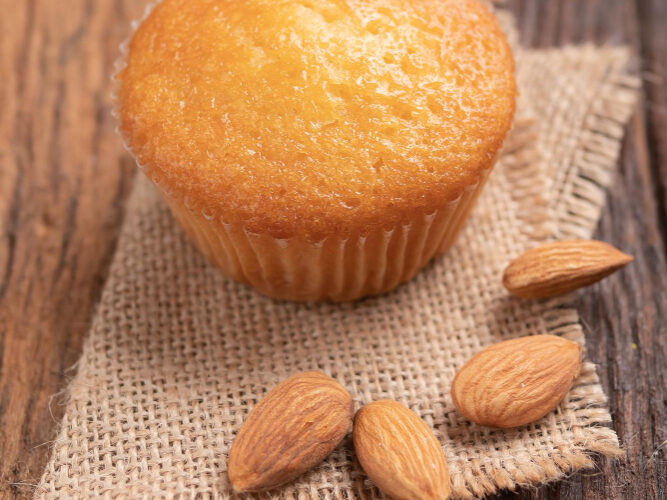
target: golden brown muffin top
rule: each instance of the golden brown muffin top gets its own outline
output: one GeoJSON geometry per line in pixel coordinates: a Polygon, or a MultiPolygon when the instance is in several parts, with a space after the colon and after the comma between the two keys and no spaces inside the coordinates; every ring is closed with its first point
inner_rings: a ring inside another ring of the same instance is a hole
{"type": "Polygon", "coordinates": [[[121,133],[149,176],[186,201],[191,208],[227,222],[241,222],[250,230],[283,238],[303,234],[312,239],[361,232],[409,221],[418,214],[432,212],[460,196],[492,163],[511,124],[516,93],[511,52],[492,15],[475,0],[163,0],[142,23],[130,41],[126,68],[117,75],[121,133]]]}

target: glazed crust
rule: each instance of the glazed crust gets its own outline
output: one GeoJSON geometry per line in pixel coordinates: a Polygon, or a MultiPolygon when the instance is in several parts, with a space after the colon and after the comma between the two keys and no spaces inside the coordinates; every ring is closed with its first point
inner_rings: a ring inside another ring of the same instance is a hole
{"type": "Polygon", "coordinates": [[[228,222],[243,224],[249,231],[281,238],[300,236],[315,240],[334,235],[338,237],[411,222],[417,215],[433,212],[461,196],[493,163],[513,117],[516,92],[512,54],[492,15],[475,0],[163,0],[137,29],[130,42],[125,67],[117,76],[117,105],[122,136],[149,177],[194,210],[228,222]]]}

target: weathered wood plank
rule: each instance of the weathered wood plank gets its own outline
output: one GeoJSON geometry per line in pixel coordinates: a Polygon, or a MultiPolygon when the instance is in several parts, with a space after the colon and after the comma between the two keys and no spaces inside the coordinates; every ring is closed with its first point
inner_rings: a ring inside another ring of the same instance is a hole
{"type": "Polygon", "coordinates": [[[639,32],[640,50],[646,95],[644,103],[646,115],[647,140],[650,145],[649,152],[649,160],[654,169],[655,185],[655,198],[658,204],[659,223],[663,237],[663,242],[667,245],[667,185],[667,118],[667,3],[663,0],[643,0],[637,4],[639,21],[641,26],[639,32]]]}
{"type": "Polygon", "coordinates": [[[121,37],[126,36],[129,18],[139,14],[139,2],[125,1],[69,0],[65,3],[48,0],[2,0],[0,22],[0,76],[0,247],[0,496],[31,493],[43,470],[63,407],[53,395],[64,388],[80,353],[82,340],[104,279],[134,169],[115,136],[110,114],[109,73],[121,37]]]}

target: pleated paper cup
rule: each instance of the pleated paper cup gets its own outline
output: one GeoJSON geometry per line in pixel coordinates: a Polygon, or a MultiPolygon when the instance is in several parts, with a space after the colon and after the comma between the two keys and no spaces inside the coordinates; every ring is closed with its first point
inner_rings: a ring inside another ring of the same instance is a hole
{"type": "Polygon", "coordinates": [[[463,226],[483,186],[488,173],[488,169],[476,185],[469,186],[459,198],[434,212],[415,216],[414,221],[388,229],[381,229],[343,238],[332,235],[315,242],[303,237],[280,239],[248,231],[243,225],[210,218],[187,207],[184,201],[157,186],[178,222],[202,254],[228,277],[253,287],[262,293],[275,298],[302,301],[320,300],[347,301],[387,292],[411,278],[435,256],[450,248],[463,226]]]}

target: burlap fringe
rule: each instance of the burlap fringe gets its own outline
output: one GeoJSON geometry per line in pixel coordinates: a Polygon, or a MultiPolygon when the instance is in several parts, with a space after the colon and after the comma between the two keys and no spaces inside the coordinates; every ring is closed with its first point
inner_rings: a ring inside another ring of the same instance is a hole
{"type": "MultiPolygon", "coordinates": [[[[595,228],[606,196],[606,188],[610,185],[614,172],[624,133],[624,127],[631,114],[641,82],[639,78],[629,73],[629,67],[632,63],[629,49],[621,47],[603,49],[610,55],[607,71],[611,76],[602,86],[586,117],[585,133],[578,137],[578,153],[568,173],[572,181],[567,183],[570,190],[560,197],[561,204],[554,207],[554,213],[558,214],[557,229],[554,235],[555,239],[588,238],[595,228]]],[[[567,59],[583,52],[597,52],[601,49],[589,44],[582,46],[559,49],[562,59],[567,59]]],[[[555,53],[555,49],[549,52],[555,53]]]]}

